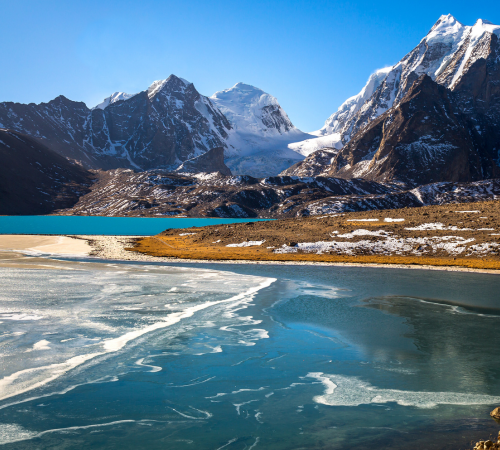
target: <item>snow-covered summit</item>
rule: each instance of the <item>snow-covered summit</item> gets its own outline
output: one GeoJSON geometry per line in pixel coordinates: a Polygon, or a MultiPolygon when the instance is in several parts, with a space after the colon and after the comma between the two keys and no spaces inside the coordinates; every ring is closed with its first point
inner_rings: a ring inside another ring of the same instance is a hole
{"type": "Polygon", "coordinates": [[[111,96],[107,97],[104,101],[94,107],[94,109],[100,109],[104,110],[109,105],[118,101],[126,100],[135,96],[137,94],[129,94],[122,92],[114,92],[111,96]]]}
{"type": "Polygon", "coordinates": [[[442,15],[423,39],[430,45],[437,43],[455,42],[460,39],[467,27],[462,24],[454,17],[450,14],[446,15],[442,15]]]}
{"type": "Polygon", "coordinates": [[[239,82],[231,88],[214,93],[210,99],[226,117],[232,126],[227,142],[226,163],[231,169],[234,174],[247,174],[258,177],[273,174],[277,174],[299,160],[303,159],[302,155],[295,151],[288,148],[288,143],[305,140],[313,136],[304,133],[295,127],[275,97],[254,86],[239,82]]]}
{"type": "Polygon", "coordinates": [[[236,131],[254,134],[274,135],[286,133],[296,129],[285,112],[279,104],[276,98],[260,89],[244,83],[239,82],[231,88],[214,93],[210,98],[226,116],[236,131]]]}
{"type": "Polygon", "coordinates": [[[147,90],[149,99],[151,99],[154,97],[167,86],[174,90],[181,92],[184,92],[186,88],[192,83],[184,79],[172,74],[168,78],[161,80],[154,81],[147,90]]]}

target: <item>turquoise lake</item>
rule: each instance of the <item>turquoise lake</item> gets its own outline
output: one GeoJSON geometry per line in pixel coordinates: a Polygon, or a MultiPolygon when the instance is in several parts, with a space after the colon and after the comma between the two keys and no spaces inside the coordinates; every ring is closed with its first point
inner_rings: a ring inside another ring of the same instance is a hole
{"type": "Polygon", "coordinates": [[[73,216],[0,216],[0,234],[26,234],[55,235],[117,235],[142,236],[155,235],[167,229],[177,229],[213,225],[261,221],[269,219],[234,219],[212,218],[158,218],[124,217],[73,216]]]}

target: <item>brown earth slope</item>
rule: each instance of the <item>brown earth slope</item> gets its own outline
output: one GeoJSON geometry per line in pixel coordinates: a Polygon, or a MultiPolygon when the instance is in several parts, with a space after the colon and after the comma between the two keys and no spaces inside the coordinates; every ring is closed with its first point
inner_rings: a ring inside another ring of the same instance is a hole
{"type": "Polygon", "coordinates": [[[348,213],[330,216],[211,226],[199,228],[168,230],[156,236],[139,239],[131,250],[155,256],[208,260],[299,261],[431,265],[442,266],[455,266],[486,269],[500,269],[500,201],[477,202],[472,205],[448,205],[378,211],[348,213]]]}

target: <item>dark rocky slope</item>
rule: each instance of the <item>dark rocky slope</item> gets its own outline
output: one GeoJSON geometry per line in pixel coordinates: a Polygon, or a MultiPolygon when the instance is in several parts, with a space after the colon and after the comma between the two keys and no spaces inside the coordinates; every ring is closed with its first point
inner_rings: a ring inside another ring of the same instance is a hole
{"type": "Polygon", "coordinates": [[[224,149],[221,147],[217,147],[212,149],[205,153],[195,158],[188,160],[181,165],[176,171],[180,173],[209,173],[218,172],[224,175],[228,176],[232,175],[230,169],[224,164],[224,149]]]}
{"type": "Polygon", "coordinates": [[[498,152],[482,139],[475,126],[480,121],[486,125],[486,121],[479,119],[474,121],[460,106],[460,98],[449,90],[433,81],[426,75],[422,75],[414,84],[400,103],[372,122],[364,129],[356,134],[353,138],[335,157],[329,171],[330,176],[349,178],[361,177],[379,181],[400,181],[413,186],[442,181],[473,181],[500,176],[500,168],[497,164],[498,152]]]}
{"type": "Polygon", "coordinates": [[[339,151],[338,149],[328,147],[316,151],[309,155],[302,161],[300,161],[280,173],[281,176],[293,176],[306,177],[325,176],[330,169],[330,166],[333,162],[335,157],[339,151]]]}
{"type": "Polygon", "coordinates": [[[48,214],[58,209],[71,207],[78,201],[79,197],[90,191],[93,175],[79,166],[67,160],[32,138],[10,130],[0,129],[0,215],[37,215],[48,214]]]}
{"type": "Polygon", "coordinates": [[[59,212],[65,214],[94,215],[216,217],[268,217],[272,218],[289,217],[300,217],[356,211],[387,209],[490,200],[500,198],[500,180],[490,180],[471,183],[435,183],[408,190],[396,185],[367,181],[362,179],[350,180],[321,177],[292,177],[286,176],[258,179],[247,176],[223,176],[217,173],[192,175],[166,173],[155,171],[139,172],[121,169],[99,173],[99,179],[92,187],[92,191],[81,198],[73,208],[59,212]]]}
{"type": "Polygon", "coordinates": [[[60,211],[64,214],[155,216],[167,215],[197,217],[279,217],[308,215],[307,206],[310,202],[320,201],[333,195],[340,196],[379,194],[389,194],[394,186],[361,180],[348,181],[342,179],[283,177],[273,177],[258,179],[248,176],[224,176],[219,173],[190,175],[167,173],[156,171],[140,172],[120,169],[99,173],[99,180],[94,184],[90,193],[82,197],[71,210],[60,211]]]}

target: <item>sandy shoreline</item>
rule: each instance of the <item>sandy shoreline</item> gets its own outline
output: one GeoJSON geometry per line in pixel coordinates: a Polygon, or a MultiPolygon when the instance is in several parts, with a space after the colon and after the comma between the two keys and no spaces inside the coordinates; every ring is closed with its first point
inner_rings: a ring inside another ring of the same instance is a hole
{"type": "Polygon", "coordinates": [[[43,253],[70,256],[68,255],[79,256],[84,256],[90,254],[92,248],[86,240],[68,236],[25,235],[0,235],[0,251],[17,251],[43,253]]]}
{"type": "MultiPolygon", "coordinates": [[[[432,270],[496,274],[500,274],[499,270],[469,268],[452,266],[411,265],[399,264],[355,263],[331,262],[289,261],[272,261],[232,260],[207,260],[183,259],[151,256],[140,253],[125,250],[133,245],[138,236],[87,236],[83,235],[73,236],[9,235],[0,235],[0,252],[12,252],[20,254],[49,254],[55,256],[73,256],[80,257],[89,256],[101,260],[172,263],[221,264],[249,264],[272,265],[304,265],[350,267],[371,267],[392,269],[396,268],[403,269],[432,270]]],[[[15,258],[16,266],[20,260],[15,258]]]]}

